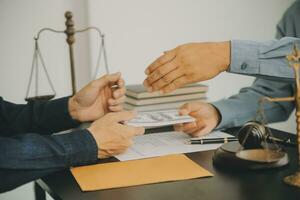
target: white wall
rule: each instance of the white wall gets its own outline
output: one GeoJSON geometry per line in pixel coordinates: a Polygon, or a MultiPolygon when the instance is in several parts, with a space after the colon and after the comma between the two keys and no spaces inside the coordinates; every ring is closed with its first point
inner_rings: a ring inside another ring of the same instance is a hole
{"type": "MultiPolygon", "coordinates": [[[[33,37],[39,29],[46,26],[64,30],[64,18],[63,14],[67,9],[75,12],[75,24],[77,28],[83,27],[87,24],[98,26],[105,32],[106,38],[109,62],[111,71],[121,71],[128,84],[141,83],[145,77],[143,72],[146,66],[150,63],[164,51],[183,43],[197,41],[240,39],[256,39],[260,40],[273,38],[275,31],[275,25],[284,11],[293,0],[228,0],[224,1],[216,0],[153,0],[149,1],[143,0],[128,0],[124,1],[110,0],[18,0],[0,0],[0,77],[1,81],[0,88],[0,94],[9,100],[19,103],[23,102],[28,79],[33,51],[33,37]]],[[[41,46],[50,74],[59,97],[70,94],[70,81],[68,55],[67,48],[64,42],[64,36],[58,36],[51,34],[46,34],[41,41],[41,46]]],[[[92,33],[90,42],[91,50],[91,65],[88,57],[87,38],[80,35],[75,46],[78,82],[80,86],[88,82],[93,71],[87,66],[94,66],[97,52],[97,40],[92,33]]],[[[237,92],[239,88],[250,84],[253,78],[229,74],[224,74],[207,83],[210,87],[209,98],[213,100],[225,97],[237,92]]],[[[0,200],[13,199],[33,199],[32,184],[28,184],[18,189],[1,195],[0,200]]],[[[293,131],[293,124],[289,122],[279,126],[283,129],[293,131]]]]}
{"type": "MultiPolygon", "coordinates": [[[[228,0],[224,1],[216,0],[153,0],[149,1],[133,0],[120,1],[116,0],[88,0],[89,18],[89,24],[100,27],[106,35],[106,40],[110,69],[112,71],[122,71],[127,84],[140,83],[145,79],[144,70],[148,65],[164,51],[183,43],[199,41],[218,41],[234,39],[241,39],[264,40],[274,38],[276,25],[283,13],[294,0],[228,0]]],[[[237,92],[242,87],[250,85],[254,78],[239,75],[227,74],[223,74],[208,82],[210,89],[209,96],[210,100],[215,100],[226,97],[237,92]]],[[[95,37],[91,37],[91,62],[95,63],[97,52],[96,41],[95,37]]],[[[294,131],[295,124],[293,119],[286,123],[281,124],[276,127],[289,131],[294,131]]]]}
{"type": "MultiPolygon", "coordinates": [[[[31,65],[33,53],[33,37],[41,27],[49,27],[64,30],[65,24],[64,12],[70,10],[75,13],[74,20],[77,28],[87,25],[86,1],[81,0],[2,0],[0,2],[0,81],[0,93],[4,98],[14,102],[20,103],[24,103],[25,91],[27,86],[31,65]]],[[[59,97],[71,94],[70,75],[69,68],[68,51],[64,35],[56,35],[49,32],[42,36],[40,46],[51,77],[58,96],[59,97]]],[[[89,81],[90,71],[88,60],[87,36],[80,35],[77,39],[75,46],[76,68],[77,71],[78,85],[81,86],[89,81]]],[[[18,189],[1,195],[0,200],[13,199],[34,199],[33,195],[32,184],[28,184],[18,189]]],[[[48,89],[48,86],[40,89],[48,89]]]]}
{"type": "MultiPolygon", "coordinates": [[[[0,89],[1,95],[7,99],[17,102],[23,102],[28,82],[32,59],[34,46],[33,36],[42,28],[47,27],[51,27],[60,30],[65,30],[65,24],[64,12],[70,10],[75,12],[74,20],[77,28],[85,26],[87,22],[85,1],[79,0],[70,0],[66,1],[56,0],[0,0],[0,23],[1,27],[0,48],[0,76],[1,80],[0,89]]],[[[41,36],[40,47],[43,55],[55,88],[59,97],[67,95],[71,93],[70,75],[68,48],[66,44],[64,34],[55,34],[47,32],[41,36]]],[[[75,46],[75,63],[77,71],[78,84],[81,86],[88,81],[90,72],[88,61],[87,35],[83,38],[81,34],[77,39],[75,46]]],[[[40,89],[48,91],[48,85],[44,84],[45,85],[40,89]]],[[[46,83],[41,80],[41,84],[46,83]]]]}

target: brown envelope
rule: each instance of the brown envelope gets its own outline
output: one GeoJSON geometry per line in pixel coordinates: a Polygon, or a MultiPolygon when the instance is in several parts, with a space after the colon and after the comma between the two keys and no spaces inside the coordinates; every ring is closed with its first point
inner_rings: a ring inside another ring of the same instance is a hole
{"type": "Polygon", "coordinates": [[[83,191],[89,191],[105,189],[116,188],[163,182],[189,179],[203,177],[214,176],[209,172],[182,154],[177,154],[175,155],[170,155],[159,157],[145,159],[120,162],[114,162],[73,168],[70,170],[83,191]]]}

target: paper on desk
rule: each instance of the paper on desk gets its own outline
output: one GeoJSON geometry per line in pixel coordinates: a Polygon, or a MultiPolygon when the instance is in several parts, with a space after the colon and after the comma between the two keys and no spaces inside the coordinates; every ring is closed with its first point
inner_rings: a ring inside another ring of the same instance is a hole
{"type": "Polygon", "coordinates": [[[78,167],[71,169],[72,173],[80,187],[84,191],[89,191],[124,187],[155,183],[171,181],[191,179],[193,178],[213,176],[211,173],[192,161],[183,154],[171,155],[160,157],[146,159],[121,162],[116,162],[78,167]]]}
{"type": "Polygon", "coordinates": [[[127,122],[126,123],[126,124],[134,126],[139,127],[151,128],[164,126],[177,124],[179,123],[183,123],[192,122],[196,120],[188,115],[182,116],[178,114],[178,110],[172,110],[152,111],[142,112],[138,112],[137,117],[127,122]]]}
{"type": "MultiPolygon", "coordinates": [[[[176,132],[167,132],[148,134],[140,136],[136,136],[134,139],[134,145],[128,149],[125,153],[115,156],[118,160],[123,161],[130,160],[147,158],[165,155],[172,154],[185,153],[203,151],[209,150],[216,149],[222,145],[221,143],[215,144],[203,144],[195,145],[187,144],[187,140],[188,142],[191,137],[186,134],[180,132],[176,132]]],[[[201,138],[214,138],[233,137],[233,136],[223,132],[217,131],[201,138]]]]}

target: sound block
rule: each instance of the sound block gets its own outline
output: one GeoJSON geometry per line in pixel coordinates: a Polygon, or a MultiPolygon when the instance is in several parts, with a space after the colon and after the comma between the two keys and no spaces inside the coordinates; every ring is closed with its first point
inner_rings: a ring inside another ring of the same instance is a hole
{"type": "Polygon", "coordinates": [[[236,141],[232,142],[229,142],[223,145],[216,150],[213,155],[213,164],[218,167],[231,169],[248,170],[266,169],[283,167],[289,163],[288,155],[285,152],[285,156],[277,162],[265,163],[258,162],[241,159],[236,156],[236,153],[241,149],[241,145],[236,141]]]}

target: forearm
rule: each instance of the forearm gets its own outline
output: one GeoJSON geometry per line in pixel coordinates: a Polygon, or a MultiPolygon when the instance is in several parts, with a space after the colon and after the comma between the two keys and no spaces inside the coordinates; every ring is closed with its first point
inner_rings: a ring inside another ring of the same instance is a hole
{"type": "MultiPolygon", "coordinates": [[[[219,111],[221,115],[221,121],[217,128],[220,129],[234,127],[243,125],[246,122],[255,118],[259,105],[258,103],[261,98],[266,96],[269,97],[284,97],[293,95],[293,85],[287,83],[271,81],[269,80],[257,79],[251,87],[241,89],[240,93],[229,98],[224,100],[217,101],[212,103],[219,111]]],[[[267,119],[269,123],[275,122],[282,121],[286,120],[289,116],[294,108],[294,104],[291,102],[272,102],[266,102],[263,106],[265,113],[267,119]]]]}
{"type": "Polygon", "coordinates": [[[91,134],[86,129],[74,132],[49,136],[43,136],[36,134],[26,134],[13,137],[0,137],[0,150],[1,154],[0,161],[0,169],[38,169],[61,168],[70,167],[70,166],[86,164],[97,159],[97,145],[91,134]]]}
{"type": "Polygon", "coordinates": [[[0,151],[1,155],[0,160],[0,177],[1,181],[0,188],[1,192],[12,189],[27,182],[29,182],[53,172],[73,166],[89,164],[95,162],[97,159],[97,154],[98,150],[97,145],[91,134],[86,130],[77,131],[69,133],[50,136],[43,136],[35,134],[26,134],[17,136],[10,138],[0,137],[0,151]]]}
{"type": "Polygon", "coordinates": [[[296,44],[299,48],[300,44],[300,38],[286,37],[279,40],[273,40],[265,42],[244,41],[240,40],[235,40],[231,41],[231,60],[229,68],[227,70],[228,72],[254,76],[259,77],[268,78],[266,79],[285,81],[292,82],[294,78],[293,68],[289,66],[286,56],[292,53],[293,45],[296,44]]]}
{"type": "Polygon", "coordinates": [[[0,99],[0,132],[2,136],[5,133],[10,133],[6,136],[10,136],[16,134],[27,132],[44,133],[50,133],[57,132],[68,129],[73,128],[80,124],[72,119],[69,113],[68,106],[68,102],[69,98],[62,98],[50,101],[36,101],[30,102],[25,105],[19,105],[4,101],[5,100],[0,99]]]}

